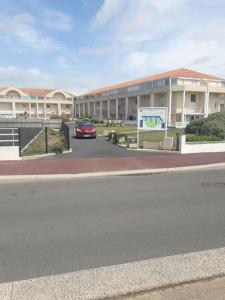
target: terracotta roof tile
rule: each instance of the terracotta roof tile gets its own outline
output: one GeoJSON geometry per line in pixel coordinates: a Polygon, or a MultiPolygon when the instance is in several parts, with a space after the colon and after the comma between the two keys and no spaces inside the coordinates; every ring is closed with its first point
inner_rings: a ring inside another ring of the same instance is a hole
{"type": "Polygon", "coordinates": [[[130,86],[150,81],[161,79],[176,77],[192,78],[196,79],[217,80],[224,80],[224,79],[213,76],[195,71],[183,68],[179,68],[181,69],[178,69],[162,73],[160,73],[142,78],[121,83],[114,85],[91,91],[80,96],[96,94],[111,90],[130,86]]]}
{"type": "Polygon", "coordinates": [[[18,89],[29,95],[30,96],[45,96],[49,94],[49,93],[53,91],[53,89],[45,89],[29,88],[20,88],[18,89]]]}
{"type": "MultiPolygon", "coordinates": [[[[57,89],[49,89],[33,88],[18,88],[18,90],[19,90],[30,96],[42,96],[42,97],[46,96],[50,93],[56,90],[59,90],[57,89]]],[[[8,88],[6,87],[0,87],[0,91],[2,91],[8,88]]],[[[70,93],[66,92],[64,92],[67,94],[71,96],[72,97],[76,96],[70,93]]]]}

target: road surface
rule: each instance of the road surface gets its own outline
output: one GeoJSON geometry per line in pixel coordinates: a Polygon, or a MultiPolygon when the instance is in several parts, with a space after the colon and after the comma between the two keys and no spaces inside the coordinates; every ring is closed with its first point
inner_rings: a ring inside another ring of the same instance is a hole
{"type": "Polygon", "coordinates": [[[225,170],[212,170],[205,171],[138,176],[124,176],[70,180],[22,183],[0,184],[0,282],[5,282],[68,272],[165,256],[220,247],[224,247],[225,231],[225,170]]]}

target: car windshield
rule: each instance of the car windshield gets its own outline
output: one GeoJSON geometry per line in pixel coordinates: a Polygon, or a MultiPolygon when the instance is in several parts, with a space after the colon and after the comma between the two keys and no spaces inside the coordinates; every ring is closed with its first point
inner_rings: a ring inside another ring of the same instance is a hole
{"type": "Polygon", "coordinates": [[[78,124],[80,125],[77,127],[86,127],[93,128],[94,127],[92,123],[86,122],[82,122],[78,124]]]}

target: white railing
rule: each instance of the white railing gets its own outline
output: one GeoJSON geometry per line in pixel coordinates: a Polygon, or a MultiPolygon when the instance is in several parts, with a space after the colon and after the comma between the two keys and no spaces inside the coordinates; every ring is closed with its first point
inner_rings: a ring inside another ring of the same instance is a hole
{"type": "Polygon", "coordinates": [[[18,128],[0,128],[0,146],[5,146],[6,144],[10,146],[18,146],[19,140],[19,135],[18,128]]]}
{"type": "Polygon", "coordinates": [[[61,99],[50,97],[31,96],[20,96],[22,97],[16,96],[17,97],[13,96],[0,95],[0,100],[19,100],[34,101],[39,100],[37,101],[42,101],[47,100],[45,101],[51,100],[59,102],[62,101],[71,101],[72,103],[73,99],[74,98],[67,98],[61,99]]]}

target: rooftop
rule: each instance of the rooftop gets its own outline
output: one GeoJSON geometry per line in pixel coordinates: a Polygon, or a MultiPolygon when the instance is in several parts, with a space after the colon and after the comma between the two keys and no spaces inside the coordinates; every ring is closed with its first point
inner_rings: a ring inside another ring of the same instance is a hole
{"type": "Polygon", "coordinates": [[[44,97],[48,95],[50,93],[56,91],[60,91],[64,92],[72,97],[76,96],[72,94],[61,89],[51,89],[33,88],[25,88],[7,87],[0,87],[0,92],[1,92],[9,88],[12,90],[16,89],[28,95],[29,96],[40,96],[44,97]]]}
{"type": "Polygon", "coordinates": [[[168,78],[178,77],[185,78],[189,78],[205,80],[224,80],[224,79],[206,74],[191,70],[189,69],[182,68],[178,69],[166,72],[156,74],[138,79],[125,82],[110,86],[104,87],[103,88],[91,91],[80,96],[91,95],[96,94],[116,89],[130,86],[150,81],[168,78]]]}

